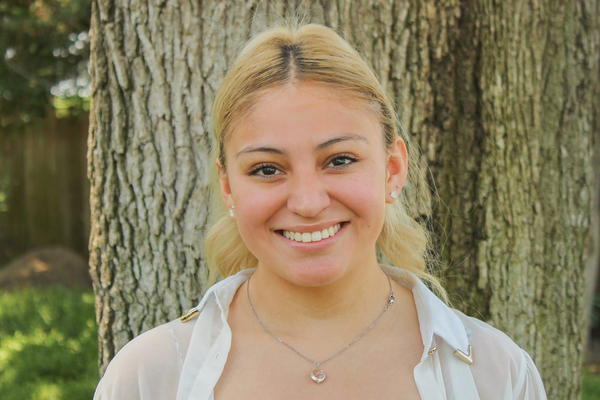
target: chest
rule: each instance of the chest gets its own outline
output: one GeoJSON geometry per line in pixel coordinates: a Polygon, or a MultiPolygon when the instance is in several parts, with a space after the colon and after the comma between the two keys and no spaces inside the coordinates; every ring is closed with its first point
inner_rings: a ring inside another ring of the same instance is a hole
{"type": "Polygon", "coordinates": [[[320,385],[311,380],[311,372],[317,367],[296,354],[287,347],[269,337],[251,339],[238,338],[232,341],[232,347],[224,370],[215,388],[215,400],[230,400],[242,398],[246,400],[293,399],[361,400],[374,399],[386,399],[421,400],[412,371],[419,361],[422,349],[418,342],[390,340],[363,341],[321,366],[327,377],[320,385]]]}

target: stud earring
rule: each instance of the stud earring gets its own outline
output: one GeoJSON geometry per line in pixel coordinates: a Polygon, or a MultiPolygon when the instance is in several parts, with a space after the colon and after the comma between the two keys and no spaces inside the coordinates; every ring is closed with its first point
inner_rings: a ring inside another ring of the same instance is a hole
{"type": "Polygon", "coordinates": [[[398,193],[396,191],[392,191],[391,194],[390,194],[393,199],[396,199],[398,197],[398,193]]]}
{"type": "Polygon", "coordinates": [[[234,208],[236,207],[232,206],[231,207],[229,210],[229,215],[230,217],[234,217],[234,208]]]}

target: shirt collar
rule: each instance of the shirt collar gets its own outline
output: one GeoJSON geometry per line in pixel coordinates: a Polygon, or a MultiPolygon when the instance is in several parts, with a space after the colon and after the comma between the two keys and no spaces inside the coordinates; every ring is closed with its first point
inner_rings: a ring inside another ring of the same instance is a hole
{"type": "MultiPolygon", "coordinates": [[[[386,265],[382,265],[383,269],[394,279],[412,291],[416,306],[422,339],[425,348],[423,359],[427,357],[428,351],[433,344],[434,335],[439,337],[455,350],[460,350],[468,354],[469,339],[464,325],[454,311],[440,300],[415,274],[400,268],[386,265]]],[[[226,320],[231,302],[236,291],[249,277],[256,269],[244,269],[236,274],[224,279],[211,287],[197,308],[200,312],[210,292],[214,292],[216,302],[226,320]]]]}
{"type": "Polygon", "coordinates": [[[382,266],[388,274],[406,287],[412,290],[418,316],[422,338],[425,349],[423,358],[426,358],[429,349],[433,344],[433,336],[436,335],[446,342],[453,349],[468,353],[469,339],[463,323],[452,309],[440,300],[415,274],[400,268],[383,265],[382,266]]]}
{"type": "Polygon", "coordinates": [[[227,318],[230,304],[237,290],[248,278],[255,269],[244,269],[235,274],[221,280],[210,287],[203,296],[200,302],[192,309],[201,312],[206,305],[213,297],[217,305],[221,311],[225,319],[227,318]]]}

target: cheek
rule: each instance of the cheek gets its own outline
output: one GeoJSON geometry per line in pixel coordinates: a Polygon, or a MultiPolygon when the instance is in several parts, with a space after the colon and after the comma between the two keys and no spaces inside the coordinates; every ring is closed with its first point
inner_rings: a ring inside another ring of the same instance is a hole
{"type": "Polygon", "coordinates": [[[338,200],[364,221],[365,227],[372,228],[382,224],[385,213],[386,200],[385,193],[385,175],[379,172],[379,168],[373,168],[358,175],[346,182],[341,182],[336,191],[338,200]]]}
{"type": "Polygon", "coordinates": [[[256,242],[258,238],[262,237],[269,232],[267,228],[269,221],[281,207],[281,201],[269,190],[251,185],[245,185],[241,183],[235,186],[236,190],[233,196],[236,214],[236,220],[240,234],[248,247],[253,248],[252,243],[256,242]]]}

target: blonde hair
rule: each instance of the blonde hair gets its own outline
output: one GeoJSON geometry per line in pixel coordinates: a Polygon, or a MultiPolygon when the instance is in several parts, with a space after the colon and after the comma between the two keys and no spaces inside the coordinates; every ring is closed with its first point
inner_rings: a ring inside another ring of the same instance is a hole
{"type": "MultiPolygon", "coordinates": [[[[246,45],[221,84],[217,94],[212,112],[212,128],[217,144],[213,150],[213,165],[217,158],[226,171],[225,145],[230,134],[260,96],[272,89],[288,83],[313,82],[332,89],[348,97],[363,101],[375,114],[380,122],[387,149],[392,147],[401,133],[406,144],[410,146],[410,139],[401,128],[392,100],[385,92],[371,69],[354,48],[331,29],[317,24],[310,24],[295,28],[277,27],[259,34],[246,45]]],[[[438,279],[427,271],[427,263],[433,261],[429,254],[429,233],[409,215],[417,215],[416,207],[408,202],[403,190],[397,201],[387,206],[384,224],[376,245],[391,263],[413,273],[432,288],[446,302],[447,295],[438,279]]],[[[242,269],[257,267],[258,261],[242,241],[235,221],[227,216],[225,207],[219,199],[214,205],[218,218],[207,234],[205,241],[205,253],[209,274],[209,283],[213,283],[219,276],[227,277],[242,269]]],[[[409,181],[423,179],[416,157],[409,157],[409,181]]],[[[212,173],[213,199],[218,199],[218,177],[215,167],[212,173]]],[[[416,204],[428,203],[417,195],[416,204]]]]}

